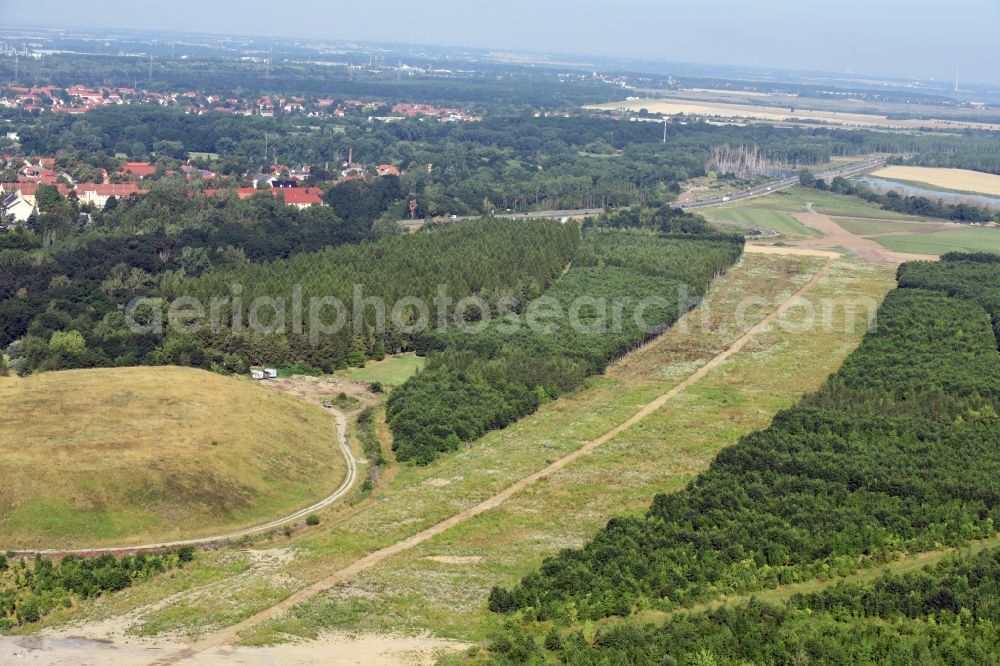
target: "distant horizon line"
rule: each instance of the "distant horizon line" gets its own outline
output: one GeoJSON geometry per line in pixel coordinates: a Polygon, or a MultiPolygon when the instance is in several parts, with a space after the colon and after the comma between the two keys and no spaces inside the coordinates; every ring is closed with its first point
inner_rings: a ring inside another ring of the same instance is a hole
{"type": "MultiPolygon", "coordinates": [[[[881,79],[888,83],[917,83],[939,85],[942,92],[950,94],[966,92],[1000,92],[1000,81],[992,82],[970,80],[960,84],[958,91],[951,88],[956,81],[935,77],[918,77],[872,72],[844,72],[819,68],[797,68],[784,65],[752,65],[684,60],[627,55],[604,55],[593,53],[536,50],[520,48],[511,49],[489,46],[476,46],[452,44],[434,44],[429,42],[362,39],[338,37],[321,37],[294,35],[269,35],[246,32],[220,32],[189,30],[171,30],[158,28],[127,26],[103,26],[76,24],[22,24],[5,24],[0,30],[33,29],[51,31],[74,31],[100,33],[129,32],[149,35],[245,38],[261,40],[313,42],[343,45],[348,44],[405,47],[423,47],[443,50],[479,52],[484,54],[499,53],[552,58],[556,57],[592,59],[596,62],[567,63],[560,62],[546,63],[539,61],[535,63],[578,69],[593,67],[599,70],[602,65],[606,68],[616,65],[620,68],[623,63],[689,67],[716,68],[760,73],[779,73],[794,76],[818,75],[843,83],[849,82],[860,83],[865,79],[881,79]]],[[[749,82],[757,82],[752,79],[739,77],[739,72],[731,72],[728,78],[749,82]]],[[[635,70],[634,73],[668,76],[672,74],[635,70]]],[[[675,75],[689,78],[706,79],[712,76],[675,75]]],[[[961,68],[961,63],[956,63],[956,69],[961,68]]],[[[795,81],[778,81],[790,84],[795,81]]],[[[529,62],[508,64],[533,64],[529,62]]],[[[94,55],[115,55],[94,53],[94,55]]]]}

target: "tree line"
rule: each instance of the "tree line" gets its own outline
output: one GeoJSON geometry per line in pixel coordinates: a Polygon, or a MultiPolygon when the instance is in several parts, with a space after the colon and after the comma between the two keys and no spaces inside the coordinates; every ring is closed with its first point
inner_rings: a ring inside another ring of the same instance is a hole
{"type": "Polygon", "coordinates": [[[1000,221],[1000,212],[985,207],[967,203],[949,204],[940,199],[936,201],[924,196],[903,195],[893,189],[884,194],[879,193],[864,183],[855,182],[840,176],[834,177],[828,186],[825,180],[814,176],[806,169],[800,172],[800,184],[805,187],[858,197],[879,206],[884,209],[906,214],[945,219],[963,223],[1000,221]]]}

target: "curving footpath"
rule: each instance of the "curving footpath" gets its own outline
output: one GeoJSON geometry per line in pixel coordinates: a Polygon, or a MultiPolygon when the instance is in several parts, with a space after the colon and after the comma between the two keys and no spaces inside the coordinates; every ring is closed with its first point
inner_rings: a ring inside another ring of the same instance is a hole
{"type": "Polygon", "coordinates": [[[20,555],[55,555],[105,553],[126,553],[161,550],[185,546],[196,546],[223,543],[274,529],[293,521],[303,518],[309,514],[327,507],[343,497],[351,489],[357,478],[357,463],[348,445],[346,436],[347,420],[343,413],[334,409],[333,414],[335,436],[347,464],[347,475],[339,487],[330,495],[316,503],[293,513],[266,523],[224,534],[198,538],[128,546],[101,547],[66,549],[25,549],[5,551],[20,555]]]}

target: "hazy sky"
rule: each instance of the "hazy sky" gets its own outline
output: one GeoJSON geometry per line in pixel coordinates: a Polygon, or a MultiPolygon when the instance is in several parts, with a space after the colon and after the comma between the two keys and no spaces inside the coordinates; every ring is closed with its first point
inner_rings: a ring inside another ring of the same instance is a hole
{"type": "Polygon", "coordinates": [[[1000,26],[1000,0],[575,0],[465,0],[446,3],[438,0],[345,0],[283,2],[248,0],[225,2],[174,0],[151,2],[87,0],[0,0],[0,21],[17,24],[120,27],[472,46],[519,50],[623,56],[705,63],[737,64],[951,79],[958,64],[963,80],[1000,83],[1000,62],[996,42],[1000,26]]]}

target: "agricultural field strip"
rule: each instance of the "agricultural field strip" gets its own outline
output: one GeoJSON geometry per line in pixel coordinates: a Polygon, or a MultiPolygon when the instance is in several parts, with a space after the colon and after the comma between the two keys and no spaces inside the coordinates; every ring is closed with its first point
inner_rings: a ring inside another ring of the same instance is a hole
{"type": "Polygon", "coordinates": [[[225,534],[191,539],[129,546],[107,547],[39,549],[17,549],[9,551],[19,555],[53,555],[107,553],[124,554],[142,551],[154,551],[190,545],[194,546],[212,544],[230,541],[274,529],[287,523],[304,517],[310,513],[326,508],[343,497],[353,486],[357,478],[357,463],[349,446],[346,435],[347,421],[343,413],[333,409],[334,433],[341,452],[347,462],[347,473],[341,485],[330,495],[316,503],[293,513],[256,526],[225,534]]]}
{"type": "Polygon", "coordinates": [[[499,493],[418,533],[368,554],[350,565],[311,585],[294,593],[279,603],[253,615],[236,624],[201,639],[184,649],[155,661],[156,665],[175,664],[207,650],[235,642],[241,632],[259,623],[275,619],[300,602],[335,586],[388,558],[408,550],[477,515],[496,508],[509,498],[539,480],[548,476],[581,458],[619,434],[637,424],[740,351],[758,334],[779,318],[820,281],[833,265],[835,259],[827,256],[827,261],[809,280],[773,311],[753,326],[731,345],[672,388],[648,403],[627,420],[565,456],[515,483],[499,493]]]}
{"type": "Polygon", "coordinates": [[[912,166],[891,165],[873,172],[871,176],[907,183],[915,183],[933,188],[942,188],[948,191],[959,192],[979,193],[987,195],[1000,196],[1000,175],[964,169],[912,166]]]}

